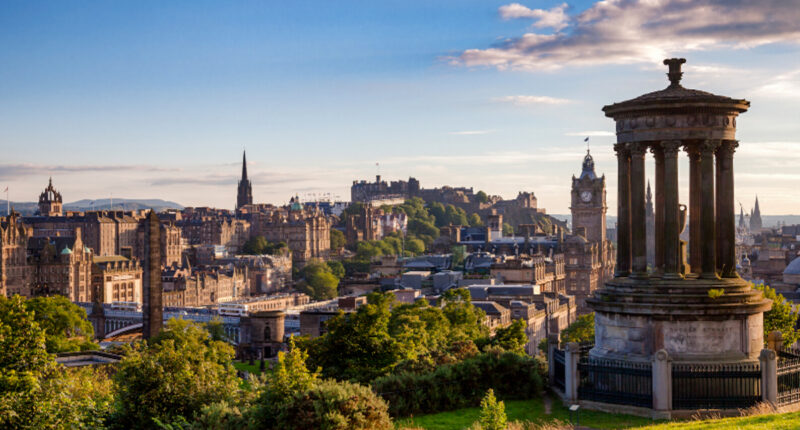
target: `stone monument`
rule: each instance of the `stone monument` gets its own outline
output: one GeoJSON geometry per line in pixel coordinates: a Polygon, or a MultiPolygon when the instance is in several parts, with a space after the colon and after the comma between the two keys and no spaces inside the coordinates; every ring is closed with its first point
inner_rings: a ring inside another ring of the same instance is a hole
{"type": "Polygon", "coordinates": [[[143,268],[143,280],[142,287],[143,305],[142,309],[143,319],[143,339],[149,339],[159,334],[163,324],[163,310],[161,272],[161,224],[156,212],[152,209],[144,221],[145,225],[145,256],[143,268]]]}
{"type": "Polygon", "coordinates": [[[674,362],[757,362],[763,346],[763,312],[770,309],[771,303],[736,274],[733,154],[738,144],[735,138],[737,116],[748,110],[750,102],[685,88],[681,84],[683,59],[664,60],[669,67],[669,85],[666,89],[603,107],[605,114],[616,121],[617,142],[614,147],[618,161],[618,243],[615,276],[586,301],[595,312],[596,342],[590,353],[591,357],[650,362],[657,351],[666,350],[674,362]],[[650,151],[655,158],[655,265],[648,271],[646,241],[645,156],[650,151]],[[679,237],[686,215],[679,194],[678,157],[682,150],[689,155],[689,180],[688,217],[690,233],[688,263],[684,257],[686,250],[679,237]]]}

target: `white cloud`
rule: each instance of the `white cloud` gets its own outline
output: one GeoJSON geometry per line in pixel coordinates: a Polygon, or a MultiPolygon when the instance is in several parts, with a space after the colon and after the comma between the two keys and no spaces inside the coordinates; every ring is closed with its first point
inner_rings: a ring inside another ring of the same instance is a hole
{"type": "Polygon", "coordinates": [[[450,132],[447,134],[454,135],[482,135],[489,134],[495,132],[495,130],[468,130],[466,131],[460,131],[450,132]]]}
{"type": "Polygon", "coordinates": [[[493,99],[494,102],[509,103],[518,106],[548,105],[559,105],[573,102],[571,100],[546,96],[520,95],[513,95],[511,96],[506,96],[493,99]]]}
{"type": "Polygon", "coordinates": [[[564,134],[567,136],[571,136],[592,137],[611,137],[615,136],[615,133],[607,131],[582,131],[578,132],[569,132],[564,134]]]}
{"type": "Polygon", "coordinates": [[[551,28],[558,32],[568,25],[569,17],[565,12],[568,4],[564,3],[548,10],[540,9],[531,9],[518,3],[501,6],[499,10],[500,15],[504,20],[526,18],[535,20],[531,27],[538,28],[551,28]]]}
{"type": "MultiPolygon", "coordinates": [[[[450,59],[452,63],[471,67],[480,66],[495,67],[502,70],[553,70],[568,66],[611,64],[656,63],[664,58],[689,52],[719,49],[745,49],[779,42],[800,43],[800,11],[795,2],[780,0],[764,0],[756,2],[741,0],[606,0],[597,2],[588,9],[563,21],[573,21],[570,32],[545,34],[531,32],[515,38],[506,39],[495,46],[484,49],[470,49],[450,59]]],[[[501,14],[510,17],[532,17],[533,11],[521,5],[514,4],[501,9],[501,14]]]]}
{"type": "Polygon", "coordinates": [[[774,76],[767,78],[764,84],[756,88],[755,93],[761,95],[769,97],[784,98],[800,99],[800,69],[774,76]]]}

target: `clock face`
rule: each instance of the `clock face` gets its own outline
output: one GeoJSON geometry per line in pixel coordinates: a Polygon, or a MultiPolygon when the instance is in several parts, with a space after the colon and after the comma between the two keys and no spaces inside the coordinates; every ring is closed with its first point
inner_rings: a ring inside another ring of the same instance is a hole
{"type": "Polygon", "coordinates": [[[592,198],[592,193],[589,191],[582,191],[580,195],[582,201],[585,202],[590,202],[592,198]]]}

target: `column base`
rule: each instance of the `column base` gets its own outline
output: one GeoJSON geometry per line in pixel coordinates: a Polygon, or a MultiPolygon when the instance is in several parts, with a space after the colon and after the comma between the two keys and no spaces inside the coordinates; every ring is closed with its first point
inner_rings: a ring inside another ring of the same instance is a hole
{"type": "Polygon", "coordinates": [[[646,272],[632,272],[629,277],[633,279],[643,280],[644,279],[649,279],[650,275],[646,272]]]}
{"type": "Polygon", "coordinates": [[[683,274],[677,273],[666,273],[662,275],[662,278],[666,280],[681,280],[685,278],[683,274]]]}
{"type": "Polygon", "coordinates": [[[719,280],[720,278],[716,272],[702,272],[699,277],[702,279],[708,279],[719,280]]]}

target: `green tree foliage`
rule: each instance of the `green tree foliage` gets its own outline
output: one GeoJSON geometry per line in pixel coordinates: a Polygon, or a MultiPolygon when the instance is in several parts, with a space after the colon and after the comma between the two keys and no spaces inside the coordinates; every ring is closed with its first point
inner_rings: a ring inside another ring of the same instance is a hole
{"type": "Polygon", "coordinates": [[[468,225],[472,227],[480,227],[484,226],[484,224],[479,214],[475,213],[473,213],[469,216],[468,221],[468,225]]]}
{"type": "Polygon", "coordinates": [[[34,313],[34,319],[45,333],[47,352],[54,353],[99,349],[98,345],[93,342],[94,332],[92,325],[87,319],[86,310],[71,302],[67,297],[58,295],[49,297],[37,297],[26,301],[25,306],[34,313]]]}
{"type": "Polygon", "coordinates": [[[337,229],[333,228],[330,231],[330,249],[337,253],[340,252],[344,249],[346,242],[345,237],[343,232],[337,229]]]}
{"type": "Polygon", "coordinates": [[[765,343],[770,332],[778,330],[783,334],[783,345],[793,345],[800,337],[800,333],[796,328],[798,316],[798,311],[794,311],[791,302],[787,301],[784,296],[778,293],[771,287],[764,285],[756,285],[755,288],[763,292],[764,297],[773,301],[771,310],[764,313],[764,339],[765,343]]]}
{"type": "Polygon", "coordinates": [[[263,236],[259,236],[251,237],[244,245],[241,252],[248,255],[284,255],[289,252],[288,245],[284,242],[278,242],[274,243],[270,242],[263,236]]]}
{"type": "Polygon", "coordinates": [[[66,369],[56,364],[53,356],[48,353],[46,347],[46,332],[38,324],[33,312],[20,296],[10,298],[0,297],[0,428],[21,429],[56,429],[67,428],[86,429],[103,428],[103,422],[111,409],[112,395],[108,379],[100,369],[66,369]]]}
{"type": "Polygon", "coordinates": [[[513,236],[514,234],[514,229],[512,225],[508,223],[503,223],[502,230],[503,236],[513,236]]]}
{"type": "Polygon", "coordinates": [[[481,406],[479,422],[482,430],[506,430],[507,422],[507,417],[505,413],[505,409],[504,402],[500,401],[498,402],[492,389],[489,389],[481,401],[480,408],[481,406]]]}
{"type": "Polygon", "coordinates": [[[307,391],[294,394],[291,400],[279,416],[276,428],[285,429],[320,429],[343,430],[357,429],[370,430],[388,430],[393,428],[393,424],[389,416],[387,403],[375,394],[370,388],[352,383],[326,380],[315,384],[307,391]]]}
{"type": "Polygon", "coordinates": [[[484,393],[490,388],[502,398],[509,399],[529,399],[540,395],[546,367],[541,359],[508,352],[489,351],[466,359],[460,362],[438,366],[433,371],[424,373],[410,373],[406,372],[394,373],[374,380],[371,384],[374,390],[388,401],[390,415],[399,417],[451,410],[478,405],[484,393]]]}
{"type": "Polygon", "coordinates": [[[528,339],[525,331],[527,324],[525,320],[521,319],[516,319],[509,326],[498,328],[495,332],[495,334],[490,343],[493,346],[501,347],[502,349],[519,354],[526,354],[525,349],[528,339]]]}
{"type": "Polygon", "coordinates": [[[482,324],[485,317],[485,313],[471,304],[471,299],[469,291],[462,288],[456,289],[449,289],[442,294],[439,300],[444,314],[451,324],[451,336],[453,340],[476,340],[480,338],[484,338],[488,336],[488,328],[482,324]]]}
{"type": "Polygon", "coordinates": [[[344,266],[336,267],[336,274],[332,266],[319,260],[313,260],[304,266],[300,273],[302,280],[298,285],[298,289],[302,292],[309,295],[313,300],[326,300],[334,298],[338,296],[338,286],[340,279],[337,274],[344,274],[344,266]]]}
{"type": "Polygon", "coordinates": [[[339,279],[345,278],[345,269],[343,264],[338,261],[332,260],[326,262],[332,273],[339,279]]]}
{"type": "Polygon", "coordinates": [[[131,349],[118,365],[114,380],[117,395],[116,412],[112,417],[113,424],[120,428],[148,429],[154,426],[153,418],[170,423],[179,416],[193,418],[204,406],[221,401],[234,402],[240,394],[240,383],[231,364],[235,352],[227,343],[210,339],[208,332],[200,326],[188,321],[171,319],[161,333],[150,342],[131,349]]]}
{"type": "Polygon", "coordinates": [[[481,203],[487,203],[488,201],[488,195],[483,191],[481,190],[476,193],[476,195],[477,201],[481,203]]]}
{"type": "Polygon", "coordinates": [[[473,349],[475,340],[488,336],[488,329],[481,324],[484,314],[469,302],[466,290],[450,294],[444,307],[431,307],[424,299],[411,304],[395,304],[393,293],[373,293],[368,296],[368,303],[352,313],[342,313],[326,321],[327,333],[317,338],[306,341],[304,345],[308,350],[310,366],[321,367],[323,376],[366,383],[379,376],[388,374],[401,364],[406,368],[426,368],[430,365],[449,362],[447,358],[457,356],[460,360],[469,353],[448,352],[452,346],[460,342],[469,342],[473,349]]]}
{"type": "Polygon", "coordinates": [[[590,313],[578,317],[575,321],[566,328],[561,331],[560,337],[562,343],[574,342],[579,343],[590,342],[594,342],[595,338],[594,313],[590,313]]]}

